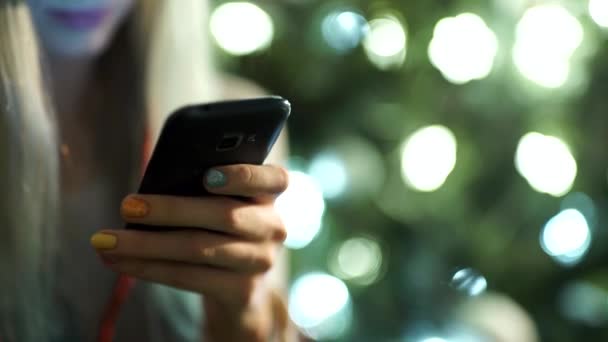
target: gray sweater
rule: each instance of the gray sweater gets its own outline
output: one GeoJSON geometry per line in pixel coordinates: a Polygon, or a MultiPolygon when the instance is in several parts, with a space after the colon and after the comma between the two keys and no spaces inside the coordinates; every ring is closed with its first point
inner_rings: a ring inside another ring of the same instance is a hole
{"type": "MultiPolygon", "coordinates": [[[[90,236],[96,231],[103,228],[121,228],[124,224],[118,214],[118,204],[109,199],[109,195],[101,183],[87,187],[77,194],[72,194],[65,197],[61,233],[59,259],[59,269],[57,273],[57,314],[62,326],[59,341],[95,341],[103,311],[110,296],[117,274],[104,266],[89,242],[90,236]]],[[[138,281],[123,307],[116,325],[116,342],[201,341],[202,307],[201,296],[196,294],[142,281],[138,281]]]]}

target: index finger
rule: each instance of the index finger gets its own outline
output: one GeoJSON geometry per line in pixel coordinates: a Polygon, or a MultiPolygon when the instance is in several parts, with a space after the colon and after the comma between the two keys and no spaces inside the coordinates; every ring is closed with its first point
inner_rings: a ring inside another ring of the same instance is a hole
{"type": "Polygon", "coordinates": [[[209,192],[217,194],[250,197],[276,196],[285,191],[288,184],[288,172],[282,167],[271,165],[260,165],[239,164],[216,167],[208,170],[204,178],[204,185],[209,192]]]}

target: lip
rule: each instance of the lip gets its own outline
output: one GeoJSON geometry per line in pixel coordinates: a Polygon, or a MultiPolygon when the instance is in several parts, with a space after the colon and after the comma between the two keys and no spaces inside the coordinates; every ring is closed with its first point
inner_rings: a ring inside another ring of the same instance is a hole
{"type": "Polygon", "coordinates": [[[108,16],[109,12],[107,9],[80,9],[76,10],[72,9],[64,9],[52,8],[47,10],[49,17],[62,26],[71,30],[84,31],[92,30],[101,25],[105,18],[108,16]]]}

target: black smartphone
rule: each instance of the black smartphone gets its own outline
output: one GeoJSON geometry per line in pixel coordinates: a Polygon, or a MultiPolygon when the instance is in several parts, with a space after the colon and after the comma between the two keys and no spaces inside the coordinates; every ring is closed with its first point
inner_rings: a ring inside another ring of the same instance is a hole
{"type": "MultiPolygon", "coordinates": [[[[202,196],[209,195],[203,185],[203,177],[207,170],[216,166],[235,164],[262,164],[266,158],[285,124],[291,110],[290,103],[278,95],[260,98],[212,103],[188,106],[180,109],[171,114],[166,121],[145,171],[138,193],[183,196],[202,196]]],[[[125,228],[147,230],[165,230],[177,227],[160,227],[129,223],[125,228]]]]}

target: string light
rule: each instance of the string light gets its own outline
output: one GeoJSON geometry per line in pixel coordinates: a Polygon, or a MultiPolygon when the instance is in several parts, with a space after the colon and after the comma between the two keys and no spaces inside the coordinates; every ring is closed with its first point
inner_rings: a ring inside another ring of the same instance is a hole
{"type": "Polygon", "coordinates": [[[276,199],[275,207],[285,224],[288,234],[284,245],[293,249],[299,249],[308,245],[317,235],[321,228],[322,218],[325,208],[325,204],[320,186],[311,176],[299,171],[291,171],[289,178],[289,185],[287,190],[276,199]]]}
{"type": "Polygon", "coordinates": [[[528,182],[532,188],[542,193],[546,193],[558,197],[562,196],[569,192],[575,180],[577,172],[577,166],[568,146],[560,139],[556,137],[544,135],[536,132],[532,132],[523,136],[520,140],[517,148],[515,162],[517,170],[528,182]]]}
{"type": "Polygon", "coordinates": [[[220,5],[216,8],[211,15],[210,20],[211,33],[220,47],[227,52],[234,55],[246,55],[263,49],[269,46],[273,38],[274,32],[274,28],[272,20],[268,14],[255,4],[247,2],[231,2],[220,5]]]}
{"type": "Polygon", "coordinates": [[[369,32],[364,41],[365,51],[370,61],[377,67],[384,70],[399,67],[403,64],[406,54],[407,34],[403,25],[396,17],[388,15],[384,17],[371,20],[369,24],[369,32]]]}
{"type": "Polygon", "coordinates": [[[591,241],[591,233],[585,217],[577,210],[573,209],[567,209],[562,211],[548,221],[542,231],[540,240],[542,249],[555,260],[560,263],[566,265],[571,265],[579,262],[589,249],[591,241]]]}
{"type": "Polygon", "coordinates": [[[462,84],[477,79],[482,79],[488,76],[492,69],[498,48],[497,38],[494,33],[478,15],[470,13],[464,13],[454,17],[441,19],[435,26],[433,37],[428,48],[428,52],[431,62],[442,74],[448,81],[458,84],[462,84]]]}
{"type": "Polygon", "coordinates": [[[452,132],[446,127],[437,125],[423,128],[413,133],[405,142],[402,149],[402,175],[406,183],[413,188],[420,191],[428,192],[435,191],[443,185],[447,178],[454,168],[456,163],[456,151],[457,147],[456,140],[452,132]]]}
{"type": "Polygon", "coordinates": [[[562,6],[553,4],[535,6],[527,10],[517,25],[516,34],[516,41],[513,51],[513,60],[518,69],[526,78],[539,85],[548,88],[557,88],[563,86],[569,78],[570,72],[570,59],[583,40],[583,29],[579,21],[562,6]]]}

